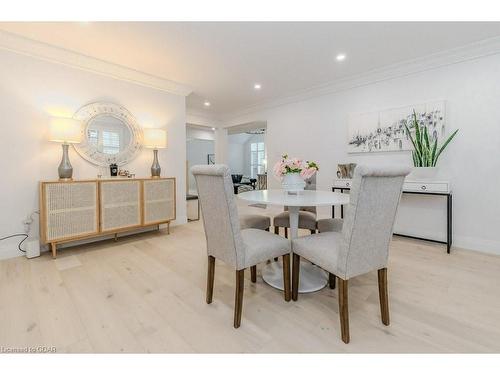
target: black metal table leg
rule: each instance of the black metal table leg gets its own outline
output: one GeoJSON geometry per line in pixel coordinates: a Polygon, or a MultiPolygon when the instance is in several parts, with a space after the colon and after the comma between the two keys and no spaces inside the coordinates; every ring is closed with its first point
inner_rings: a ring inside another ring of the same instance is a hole
{"type": "MultiPolygon", "coordinates": [[[[341,217],[342,220],[344,217],[344,206],[342,205],[340,205],[341,213],[340,217],[341,217]]],[[[341,193],[344,193],[344,189],[340,188],[342,189],[340,189],[341,193]]]]}
{"type": "MultiPolygon", "coordinates": [[[[335,206],[332,205],[331,209],[332,213],[332,218],[335,218],[335,206]]],[[[335,192],[336,189],[333,187],[332,188],[332,192],[335,192]]]]}
{"type": "Polygon", "coordinates": [[[448,193],[447,198],[447,253],[450,254],[450,251],[452,243],[452,195],[448,193]]]}

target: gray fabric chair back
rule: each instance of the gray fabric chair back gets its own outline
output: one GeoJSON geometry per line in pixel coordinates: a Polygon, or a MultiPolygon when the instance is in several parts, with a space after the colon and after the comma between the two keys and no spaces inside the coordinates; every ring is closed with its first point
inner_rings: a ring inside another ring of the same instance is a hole
{"type": "Polygon", "coordinates": [[[387,167],[378,167],[356,166],[350,194],[350,200],[342,229],[343,243],[340,249],[338,262],[339,266],[345,265],[345,274],[341,276],[346,279],[377,269],[384,268],[387,263],[389,246],[393,231],[393,228],[405,176],[410,172],[410,168],[397,166],[387,167]]]}
{"type": "MultiPolygon", "coordinates": [[[[310,178],[305,180],[306,183],[305,190],[316,190],[316,174],[310,178]]],[[[299,208],[302,211],[307,211],[316,214],[317,210],[315,206],[304,206],[299,208]]],[[[288,211],[288,206],[285,206],[283,210],[288,211]]]]}
{"type": "Polygon", "coordinates": [[[208,254],[224,262],[237,268],[239,264],[243,263],[245,259],[238,259],[244,257],[243,241],[241,235],[236,199],[233,192],[233,185],[229,169],[226,165],[196,165],[191,168],[191,172],[195,177],[202,214],[207,244],[207,250],[208,254]]]}

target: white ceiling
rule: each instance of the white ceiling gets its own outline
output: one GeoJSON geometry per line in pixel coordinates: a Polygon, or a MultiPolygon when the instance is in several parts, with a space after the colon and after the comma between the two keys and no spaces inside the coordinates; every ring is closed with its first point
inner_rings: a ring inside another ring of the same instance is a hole
{"type": "Polygon", "coordinates": [[[307,88],[363,73],[389,65],[436,53],[500,35],[500,23],[341,23],[337,22],[319,23],[298,22],[294,23],[237,23],[107,22],[90,22],[86,23],[0,23],[0,28],[21,35],[191,86],[195,90],[187,99],[188,110],[215,115],[221,115],[263,102],[298,92],[307,88]],[[339,53],[345,53],[348,58],[339,64],[334,57],[339,53]],[[255,82],[262,83],[262,90],[257,92],[252,88],[255,82]],[[202,105],[206,99],[212,104],[208,109],[202,105]]]}

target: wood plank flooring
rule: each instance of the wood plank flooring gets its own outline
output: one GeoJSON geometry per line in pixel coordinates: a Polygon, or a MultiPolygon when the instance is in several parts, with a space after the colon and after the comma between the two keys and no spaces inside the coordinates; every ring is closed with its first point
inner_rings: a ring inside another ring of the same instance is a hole
{"type": "MultiPolygon", "coordinates": [[[[223,264],[216,261],[214,297],[211,305],[205,304],[205,295],[207,258],[202,223],[198,221],[171,228],[171,236],[162,231],[120,238],[118,242],[106,241],[62,250],[55,262],[47,252],[37,259],[16,258],[0,262],[0,347],[55,346],[58,352],[144,352],[165,353],[188,352],[432,352],[500,352],[500,257],[453,248],[451,255],[447,255],[444,246],[395,237],[392,243],[388,273],[391,326],[385,327],[380,320],[376,272],[350,280],[349,295],[351,342],[347,346],[341,341],[336,290],[325,289],[316,293],[299,295],[298,301],[286,303],[281,293],[261,281],[259,265],[256,284],[250,283],[250,271],[246,271],[242,323],[238,330],[233,329],[234,272],[223,264]]],[[[273,214],[272,210],[241,206],[240,211],[273,214]]]]}

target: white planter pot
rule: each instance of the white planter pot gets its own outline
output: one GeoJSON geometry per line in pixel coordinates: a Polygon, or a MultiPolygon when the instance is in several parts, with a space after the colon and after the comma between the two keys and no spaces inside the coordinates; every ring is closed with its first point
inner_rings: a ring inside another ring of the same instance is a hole
{"type": "Polygon", "coordinates": [[[423,180],[425,181],[430,180],[435,180],[438,171],[438,167],[414,167],[412,171],[407,177],[408,180],[414,180],[418,181],[423,180]]]}
{"type": "Polygon", "coordinates": [[[306,185],[305,181],[304,181],[300,175],[300,173],[290,173],[285,175],[284,174],[282,181],[282,186],[283,190],[290,192],[294,192],[303,191],[306,185]]]}

